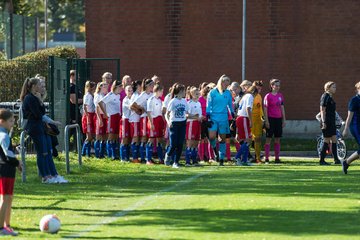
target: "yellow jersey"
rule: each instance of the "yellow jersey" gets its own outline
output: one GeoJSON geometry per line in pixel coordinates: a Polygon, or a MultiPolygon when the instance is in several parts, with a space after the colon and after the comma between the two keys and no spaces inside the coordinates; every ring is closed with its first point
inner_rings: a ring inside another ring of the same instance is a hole
{"type": "Polygon", "coordinates": [[[263,111],[262,102],[262,98],[260,94],[257,94],[254,99],[253,104],[252,114],[253,120],[256,117],[257,118],[261,117],[260,118],[264,116],[263,111]]]}

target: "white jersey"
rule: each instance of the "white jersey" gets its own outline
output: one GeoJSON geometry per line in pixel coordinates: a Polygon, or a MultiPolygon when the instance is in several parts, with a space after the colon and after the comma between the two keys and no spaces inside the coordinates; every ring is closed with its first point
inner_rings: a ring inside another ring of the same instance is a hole
{"type": "Polygon", "coordinates": [[[154,95],[152,96],[151,96],[147,102],[147,111],[150,112],[150,116],[153,118],[155,118],[159,116],[162,116],[162,102],[160,98],[158,98],[154,95]]]}
{"type": "MultiPolygon", "coordinates": [[[[202,115],[202,110],[201,105],[199,101],[196,102],[192,100],[189,100],[188,103],[189,109],[188,113],[192,115],[198,115],[199,117],[199,119],[202,115]]],[[[188,119],[188,121],[193,121],[198,119],[188,119]]]]}
{"type": "MultiPolygon", "coordinates": [[[[129,117],[129,122],[139,122],[140,120],[140,115],[139,115],[134,111],[132,109],[129,117]]],[[[138,92],[134,92],[130,100],[130,107],[132,103],[137,99],[140,94],[138,92]]]]}
{"type": "MultiPolygon", "coordinates": [[[[94,98],[94,104],[96,109],[99,105],[99,102],[103,99],[105,95],[104,95],[100,93],[96,94],[98,93],[95,93],[94,98]]],[[[99,111],[102,115],[103,113],[102,111],[99,107],[99,111]]]]}
{"type": "Polygon", "coordinates": [[[246,109],[248,108],[252,109],[253,108],[253,104],[254,98],[252,94],[245,94],[241,99],[239,103],[239,106],[237,115],[240,116],[245,117],[249,117],[247,112],[246,109]]]}
{"type": "Polygon", "coordinates": [[[139,117],[146,117],[147,115],[146,110],[147,112],[147,103],[148,99],[154,94],[152,92],[148,93],[144,92],[142,92],[135,100],[134,102],[138,105],[144,108],[145,110],[145,112],[139,117]]]}
{"type": "MultiPolygon", "coordinates": [[[[86,104],[87,110],[87,112],[92,113],[96,112],[95,111],[95,109],[94,98],[92,94],[88,92],[88,93],[85,94],[83,98],[83,110],[86,104]]],[[[84,111],[85,113],[85,110],[84,111]]]]}
{"type": "Polygon", "coordinates": [[[174,98],[169,102],[169,104],[167,110],[168,111],[170,112],[169,122],[176,122],[185,121],[186,119],[186,113],[188,113],[189,109],[187,101],[183,98],[182,99],[174,98]]]}
{"type": "Polygon", "coordinates": [[[171,100],[171,93],[170,93],[166,95],[163,102],[163,108],[167,108],[169,104],[169,103],[171,100]]]}
{"type": "Polygon", "coordinates": [[[131,107],[132,101],[131,103],[131,98],[128,98],[127,96],[123,99],[122,104],[122,118],[125,119],[129,119],[131,114],[130,105],[131,107]]]}
{"type": "Polygon", "coordinates": [[[106,110],[108,117],[115,114],[121,114],[120,111],[120,95],[118,94],[114,94],[113,92],[109,92],[102,100],[102,101],[106,106],[106,110]]]}

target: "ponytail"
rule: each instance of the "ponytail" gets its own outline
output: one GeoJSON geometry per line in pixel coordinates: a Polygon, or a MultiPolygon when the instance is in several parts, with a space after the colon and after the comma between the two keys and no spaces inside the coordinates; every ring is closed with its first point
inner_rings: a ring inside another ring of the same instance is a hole
{"type": "Polygon", "coordinates": [[[146,87],[154,83],[154,81],[153,80],[148,78],[144,78],[142,81],[142,91],[146,91],[146,87]]]}
{"type": "Polygon", "coordinates": [[[38,78],[26,78],[24,82],[21,90],[20,99],[22,101],[24,100],[25,96],[31,92],[32,87],[40,82],[40,79],[38,78]]]}

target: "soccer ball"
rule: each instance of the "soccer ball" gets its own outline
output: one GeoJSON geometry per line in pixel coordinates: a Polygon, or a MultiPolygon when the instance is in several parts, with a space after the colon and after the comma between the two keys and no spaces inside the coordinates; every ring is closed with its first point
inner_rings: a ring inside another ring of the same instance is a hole
{"type": "Polygon", "coordinates": [[[51,233],[56,233],[60,230],[61,224],[59,218],[55,215],[53,214],[49,214],[51,215],[45,215],[40,221],[39,227],[42,232],[51,233]]]}

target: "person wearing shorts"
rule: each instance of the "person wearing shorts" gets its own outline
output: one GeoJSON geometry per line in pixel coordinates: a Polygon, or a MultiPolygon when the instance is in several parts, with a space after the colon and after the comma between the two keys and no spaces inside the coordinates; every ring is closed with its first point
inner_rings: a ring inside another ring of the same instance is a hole
{"type": "Polygon", "coordinates": [[[11,208],[12,208],[13,193],[16,171],[16,167],[22,172],[22,163],[16,159],[15,155],[12,148],[11,141],[8,133],[14,125],[15,120],[12,113],[8,110],[0,109],[0,175],[0,194],[2,200],[0,206],[0,235],[16,236],[19,234],[10,227],[11,208]]]}
{"type": "Polygon", "coordinates": [[[265,163],[267,164],[269,163],[270,145],[272,137],[274,137],[274,142],[275,162],[276,164],[281,163],[279,158],[280,152],[280,139],[282,136],[282,130],[285,126],[286,122],[285,113],[284,103],[284,99],[283,95],[279,92],[280,88],[280,79],[271,79],[270,82],[271,91],[265,96],[264,101],[264,114],[266,130],[266,142],[264,146],[265,152],[265,163]]]}
{"type": "Polygon", "coordinates": [[[186,166],[194,165],[194,166],[198,165],[197,158],[198,152],[197,150],[200,138],[201,133],[201,129],[202,111],[200,102],[198,100],[200,96],[200,92],[198,88],[192,86],[189,91],[189,96],[190,98],[188,102],[189,111],[187,115],[186,132],[186,142],[187,146],[185,154],[186,166]]]}
{"type": "Polygon", "coordinates": [[[129,115],[130,131],[131,146],[132,162],[135,163],[141,163],[138,159],[139,145],[139,129],[140,115],[134,110],[131,107],[135,100],[137,99],[141,92],[141,89],[142,81],[138,80],[139,81],[134,81],[132,85],[133,93],[130,100],[130,117],[129,115]]]}
{"type": "Polygon", "coordinates": [[[140,141],[139,152],[140,154],[141,162],[146,163],[145,156],[146,158],[146,145],[148,140],[147,135],[147,102],[148,100],[153,94],[154,81],[152,79],[144,78],[142,82],[142,91],[140,95],[135,99],[131,106],[131,109],[139,113],[140,113],[139,132],[140,141]]]}
{"type": "Polygon", "coordinates": [[[107,125],[107,130],[108,138],[106,146],[107,154],[109,156],[114,160],[118,159],[119,146],[118,141],[119,129],[120,113],[121,115],[120,108],[120,92],[122,89],[122,82],[115,80],[112,84],[111,91],[98,103],[101,109],[108,120],[107,125]]]}
{"type": "Polygon", "coordinates": [[[95,157],[98,158],[104,158],[106,145],[107,136],[106,131],[107,123],[107,119],[101,109],[99,105],[99,103],[105,96],[108,92],[108,84],[104,82],[99,82],[95,91],[94,98],[94,103],[95,107],[96,115],[95,129],[96,139],[94,142],[95,157]]]}
{"type": "Polygon", "coordinates": [[[122,162],[129,162],[130,160],[130,129],[131,131],[129,119],[131,114],[130,106],[131,104],[131,97],[133,93],[133,89],[131,85],[127,85],[125,88],[125,92],[126,96],[123,98],[122,105],[122,116],[120,121],[120,125],[119,138],[121,139],[120,152],[120,158],[122,162]]]}
{"type": "Polygon", "coordinates": [[[350,166],[352,162],[359,158],[360,154],[360,82],[359,82],[355,84],[355,86],[357,94],[353,97],[350,100],[348,104],[348,114],[343,132],[343,134],[344,138],[348,133],[349,128],[352,135],[355,139],[358,145],[358,150],[355,152],[342,162],[342,167],[344,174],[347,174],[349,166],[350,166]]]}
{"type": "Polygon", "coordinates": [[[237,165],[241,165],[245,166],[250,165],[248,162],[248,158],[250,146],[252,139],[251,129],[252,125],[252,112],[254,97],[257,93],[257,89],[255,86],[251,86],[251,87],[247,89],[245,94],[239,102],[239,106],[237,114],[236,125],[237,131],[236,140],[241,144],[240,148],[237,153],[236,156],[237,165]]]}
{"type": "Polygon", "coordinates": [[[94,97],[94,93],[96,85],[95,82],[87,81],[85,84],[85,94],[83,100],[83,109],[84,113],[82,117],[82,128],[83,132],[86,136],[86,138],[83,144],[82,151],[82,156],[86,156],[90,157],[91,153],[91,146],[95,133],[95,125],[96,117],[95,110],[94,97]]]}
{"type": "Polygon", "coordinates": [[[337,148],[336,141],[337,143],[336,128],[336,104],[332,96],[336,93],[336,84],[333,82],[327,82],[324,86],[325,91],[321,97],[320,102],[321,127],[324,139],[324,141],[320,155],[320,159],[319,164],[322,165],[331,165],[324,160],[327,154],[327,151],[331,142],[332,149],[332,153],[334,157],[334,163],[339,164],[341,163],[338,158],[337,153],[337,148]]]}
{"type": "Polygon", "coordinates": [[[218,80],[216,88],[212,89],[208,95],[207,102],[207,107],[206,111],[207,117],[212,125],[209,129],[209,137],[210,143],[216,155],[217,159],[219,159],[219,165],[222,166],[224,165],[224,160],[226,152],[226,147],[225,143],[226,135],[230,133],[228,118],[228,108],[230,111],[232,116],[234,117],[234,113],[232,103],[232,97],[230,91],[226,89],[230,83],[230,79],[227,75],[222,75],[218,80]],[[217,151],[216,146],[216,142],[217,134],[219,141],[219,151],[217,151]]]}

